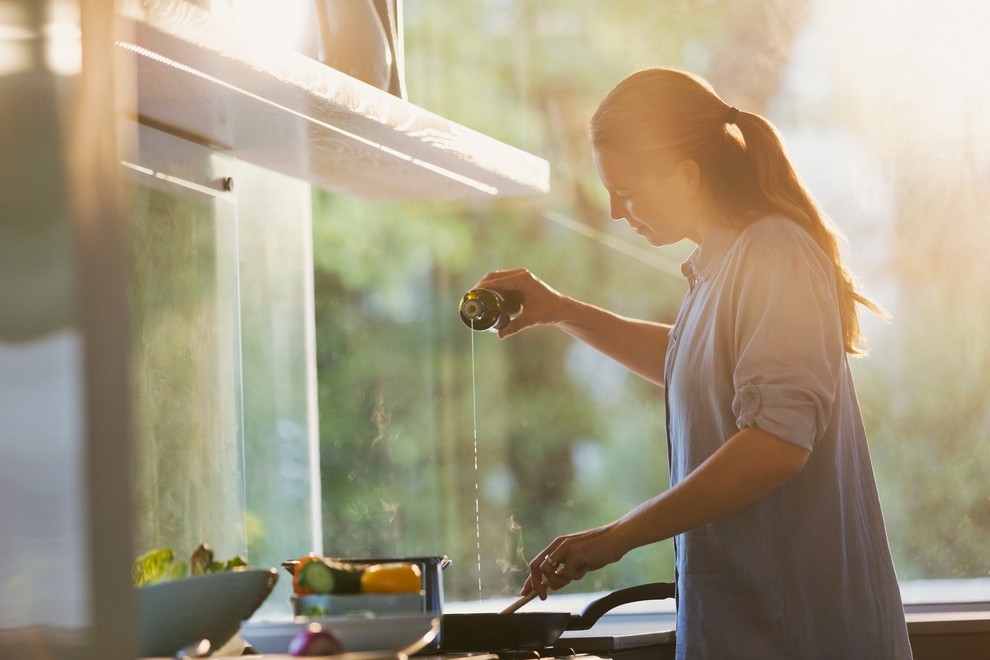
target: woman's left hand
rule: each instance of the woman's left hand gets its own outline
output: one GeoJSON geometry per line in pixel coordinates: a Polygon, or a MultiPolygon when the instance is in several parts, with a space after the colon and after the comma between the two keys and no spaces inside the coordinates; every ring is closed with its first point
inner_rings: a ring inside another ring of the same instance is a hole
{"type": "Polygon", "coordinates": [[[535,590],[541,599],[546,599],[548,589],[559,590],[571,582],[582,578],[590,571],[601,568],[620,559],[626,553],[617,542],[614,523],[594,529],[562,536],[557,538],[535,557],[530,563],[530,574],[519,594],[524,594],[535,590]]]}

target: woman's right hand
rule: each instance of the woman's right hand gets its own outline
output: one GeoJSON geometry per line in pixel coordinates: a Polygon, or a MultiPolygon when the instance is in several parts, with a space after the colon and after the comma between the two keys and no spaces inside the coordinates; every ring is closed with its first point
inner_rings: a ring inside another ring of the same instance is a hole
{"type": "Polygon", "coordinates": [[[627,551],[618,540],[618,521],[597,528],[558,537],[530,562],[530,573],[520,591],[520,596],[534,590],[541,599],[546,599],[548,590],[560,590],[571,582],[582,579],[588,572],[599,569],[621,559],[627,551]]]}
{"type": "Polygon", "coordinates": [[[523,299],[523,308],[521,313],[498,330],[498,338],[506,338],[527,328],[538,325],[551,325],[559,321],[560,308],[566,298],[526,269],[513,269],[488,273],[473,287],[490,289],[502,293],[509,291],[519,292],[523,299]]]}

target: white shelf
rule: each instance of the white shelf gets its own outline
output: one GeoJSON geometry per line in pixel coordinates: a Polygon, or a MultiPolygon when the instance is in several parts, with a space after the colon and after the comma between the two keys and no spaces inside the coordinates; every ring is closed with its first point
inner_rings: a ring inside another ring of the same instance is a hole
{"type": "Polygon", "coordinates": [[[538,195],[549,191],[549,167],[547,161],[462,126],[337,71],[303,55],[289,51],[264,51],[246,43],[235,31],[208,12],[180,0],[124,0],[117,6],[121,18],[117,46],[136,55],[137,99],[131,115],[139,121],[332,191],[371,200],[388,201],[538,195]]]}

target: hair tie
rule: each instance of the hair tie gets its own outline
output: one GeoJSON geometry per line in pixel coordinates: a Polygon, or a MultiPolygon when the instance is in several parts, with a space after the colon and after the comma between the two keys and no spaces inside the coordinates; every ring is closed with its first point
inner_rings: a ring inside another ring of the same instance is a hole
{"type": "Polygon", "coordinates": [[[738,117],[739,111],[737,108],[730,106],[728,109],[725,121],[725,123],[730,124],[735,124],[738,117]]]}

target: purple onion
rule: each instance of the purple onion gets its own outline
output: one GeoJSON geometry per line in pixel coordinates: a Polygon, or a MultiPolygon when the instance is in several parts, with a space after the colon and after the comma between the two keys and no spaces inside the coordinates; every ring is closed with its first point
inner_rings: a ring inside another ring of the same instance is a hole
{"type": "Polygon", "coordinates": [[[343,646],[339,637],[333,630],[323,627],[320,623],[309,623],[306,628],[293,637],[288,648],[289,654],[293,656],[324,656],[338,654],[343,652],[343,646]]]}

